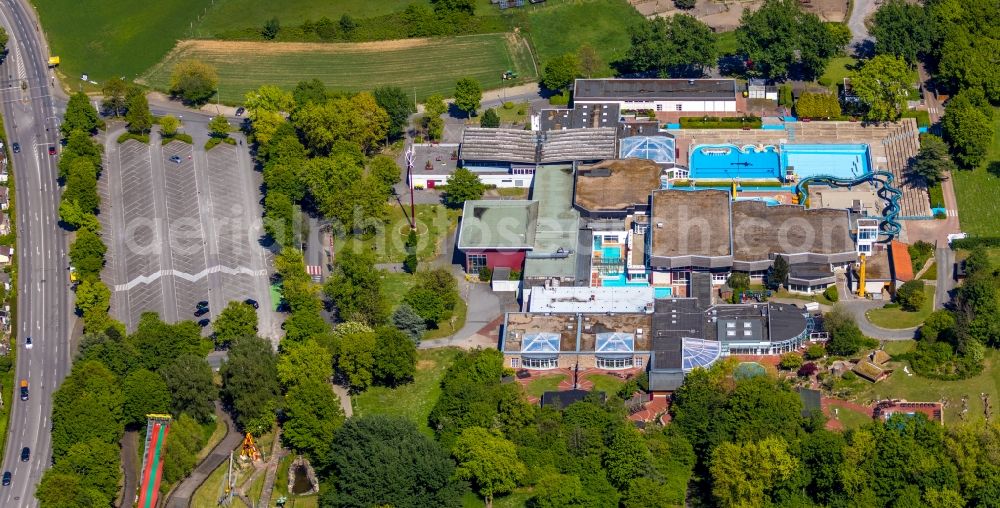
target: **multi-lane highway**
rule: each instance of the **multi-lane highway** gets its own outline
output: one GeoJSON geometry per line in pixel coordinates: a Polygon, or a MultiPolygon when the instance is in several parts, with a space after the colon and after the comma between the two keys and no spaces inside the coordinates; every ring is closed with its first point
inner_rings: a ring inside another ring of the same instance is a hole
{"type": "Polygon", "coordinates": [[[0,97],[8,143],[20,143],[20,153],[12,154],[16,188],[18,280],[17,353],[16,378],[28,380],[30,397],[28,401],[10,400],[14,390],[4,385],[5,403],[13,404],[2,468],[12,473],[12,485],[0,488],[0,506],[11,507],[38,506],[33,494],[42,474],[51,462],[51,418],[52,394],[67,374],[70,364],[71,292],[69,286],[65,236],[58,223],[57,156],[49,155],[49,146],[58,146],[58,118],[44,38],[26,1],[0,0],[0,20],[10,36],[8,44],[9,54],[0,68],[0,97]],[[31,453],[29,462],[21,461],[21,449],[29,446],[31,453]],[[33,348],[29,350],[23,346],[28,335],[33,339],[33,348]]]}

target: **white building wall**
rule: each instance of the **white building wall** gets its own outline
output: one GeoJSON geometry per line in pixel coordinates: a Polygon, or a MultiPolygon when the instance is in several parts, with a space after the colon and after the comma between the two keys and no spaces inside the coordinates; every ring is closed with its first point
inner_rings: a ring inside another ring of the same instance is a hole
{"type": "MultiPolygon", "coordinates": [[[[479,174],[480,180],[487,185],[493,185],[499,188],[530,188],[533,180],[533,175],[492,174],[479,174]]],[[[451,175],[424,175],[414,174],[412,177],[414,187],[420,189],[426,189],[430,188],[429,181],[434,180],[436,186],[446,185],[447,180],[451,175]]]]}
{"type": "Polygon", "coordinates": [[[737,112],[735,96],[733,99],[723,100],[647,101],[577,101],[577,104],[600,103],[607,103],[608,102],[617,103],[622,110],[652,110],[660,112],[687,112],[702,113],[725,112],[737,112]]]}

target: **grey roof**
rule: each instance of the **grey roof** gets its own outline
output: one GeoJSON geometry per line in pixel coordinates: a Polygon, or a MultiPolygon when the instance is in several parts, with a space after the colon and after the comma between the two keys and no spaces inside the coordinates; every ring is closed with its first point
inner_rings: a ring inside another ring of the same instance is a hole
{"type": "Polygon", "coordinates": [[[518,200],[477,200],[464,202],[462,219],[456,248],[463,251],[497,249],[523,250],[533,248],[539,204],[537,201],[518,200]]]}
{"type": "Polygon", "coordinates": [[[617,154],[616,141],[617,128],[612,127],[604,127],[588,129],[571,129],[556,131],[550,131],[542,134],[538,163],[549,163],[573,161],[589,161],[615,158],[617,154]]]}
{"type": "Polygon", "coordinates": [[[736,81],[731,79],[613,79],[577,79],[574,86],[574,100],[577,104],[582,101],[641,101],[664,100],[721,100],[736,100],[736,81]]]}
{"type": "Polygon", "coordinates": [[[464,160],[498,161],[528,163],[535,163],[538,158],[538,144],[537,133],[520,129],[501,129],[468,127],[464,130],[462,139],[460,157],[464,160]]]}
{"type": "Polygon", "coordinates": [[[579,212],[572,207],[573,182],[572,167],[547,166],[536,170],[533,183],[532,198],[538,202],[536,226],[533,237],[533,250],[526,258],[523,275],[529,278],[539,278],[556,277],[563,279],[575,278],[577,274],[577,257],[580,251],[578,244],[579,229],[579,212]]]}
{"type": "Polygon", "coordinates": [[[457,160],[453,160],[451,156],[453,152],[457,152],[460,146],[456,143],[448,144],[431,144],[421,143],[412,145],[414,151],[413,174],[417,176],[422,175],[449,175],[453,174],[457,166],[457,160]],[[427,162],[431,162],[431,169],[427,171],[426,166],[427,162]]]}
{"type": "Polygon", "coordinates": [[[605,103],[603,104],[585,104],[569,109],[542,109],[540,113],[540,127],[542,131],[586,128],[609,127],[616,127],[620,119],[620,109],[618,103],[605,103]]]}

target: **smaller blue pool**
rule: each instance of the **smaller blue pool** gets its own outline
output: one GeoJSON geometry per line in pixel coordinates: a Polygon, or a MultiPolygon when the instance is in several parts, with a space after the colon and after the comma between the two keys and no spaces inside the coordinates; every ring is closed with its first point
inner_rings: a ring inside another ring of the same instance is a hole
{"type": "Polygon", "coordinates": [[[778,179],[781,175],[780,165],[781,161],[774,146],[755,146],[749,145],[742,147],[730,144],[726,145],[700,145],[692,149],[689,159],[690,177],[696,179],[778,179]]]}
{"type": "Polygon", "coordinates": [[[620,259],[622,256],[622,250],[620,246],[614,245],[612,246],[605,246],[601,247],[602,255],[604,259],[620,259]]]}
{"type": "Polygon", "coordinates": [[[860,177],[870,172],[869,154],[868,145],[860,144],[787,144],[782,146],[781,155],[782,168],[793,168],[796,175],[801,179],[817,175],[830,175],[838,178],[847,179],[860,177]]]}
{"type": "Polygon", "coordinates": [[[668,287],[655,287],[654,290],[654,298],[659,299],[670,298],[672,295],[672,288],[668,287]]]}

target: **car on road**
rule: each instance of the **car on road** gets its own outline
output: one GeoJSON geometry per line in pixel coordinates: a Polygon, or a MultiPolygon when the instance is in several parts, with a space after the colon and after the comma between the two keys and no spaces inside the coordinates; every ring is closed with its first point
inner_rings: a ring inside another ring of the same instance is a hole
{"type": "Polygon", "coordinates": [[[204,315],[210,311],[207,307],[202,307],[204,308],[199,308],[194,312],[194,316],[199,317],[204,315]]]}
{"type": "Polygon", "coordinates": [[[245,112],[245,108],[243,107],[239,107],[236,109],[235,116],[239,117],[243,115],[245,112]]]}
{"type": "Polygon", "coordinates": [[[247,298],[244,302],[246,304],[251,306],[255,309],[259,309],[259,304],[256,300],[247,298]]]}
{"type": "Polygon", "coordinates": [[[12,474],[10,471],[7,471],[3,473],[2,481],[2,485],[4,486],[8,486],[11,484],[12,474]]]}
{"type": "Polygon", "coordinates": [[[180,164],[182,159],[181,158],[180,156],[176,155],[172,156],[171,156],[169,160],[177,164],[180,164]]]}
{"type": "Polygon", "coordinates": [[[20,458],[22,462],[28,462],[30,459],[30,448],[28,447],[23,447],[21,451],[21,453],[20,458]]]}
{"type": "Polygon", "coordinates": [[[210,324],[210,320],[206,318],[207,319],[202,319],[198,321],[198,325],[203,328],[208,326],[210,324]]]}
{"type": "Polygon", "coordinates": [[[57,151],[55,146],[49,146],[48,149],[48,154],[51,155],[56,155],[57,151]]]}
{"type": "Polygon", "coordinates": [[[28,383],[26,379],[22,379],[20,383],[20,398],[23,402],[29,400],[29,394],[28,383]]]}
{"type": "Polygon", "coordinates": [[[30,336],[26,338],[25,347],[27,349],[32,349],[33,345],[31,337],[30,336]]]}
{"type": "Polygon", "coordinates": [[[12,149],[14,153],[20,153],[21,149],[20,144],[16,142],[12,144],[12,149]]]}

